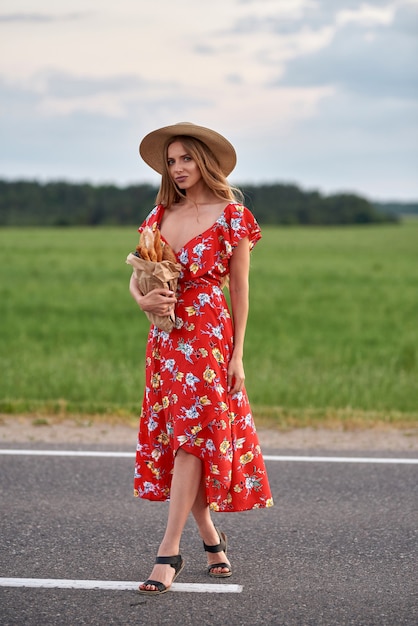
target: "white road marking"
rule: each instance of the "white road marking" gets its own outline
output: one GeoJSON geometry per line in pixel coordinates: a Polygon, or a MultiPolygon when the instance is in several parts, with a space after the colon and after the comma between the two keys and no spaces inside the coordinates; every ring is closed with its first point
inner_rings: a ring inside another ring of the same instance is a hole
{"type": "Polygon", "coordinates": [[[340,463],[369,463],[392,464],[418,464],[418,459],[412,458],[395,458],[385,457],[381,458],[375,457],[344,457],[296,456],[285,456],[263,455],[264,460],[269,461],[303,462],[317,462],[340,463]]]}
{"type": "MultiPolygon", "coordinates": [[[[265,461],[284,462],[315,462],[338,463],[360,463],[383,464],[418,464],[418,459],[414,458],[366,457],[301,456],[264,455],[265,461]]],[[[0,455],[41,456],[83,457],[128,458],[134,458],[136,453],[128,452],[96,451],[48,450],[14,449],[0,449],[0,455]]]]}
{"type": "MultiPolygon", "coordinates": [[[[141,581],[114,581],[92,580],[52,579],[20,578],[0,578],[0,587],[50,588],[72,589],[132,591],[137,591],[141,581]]],[[[169,591],[181,592],[204,593],[241,593],[243,589],[242,585],[232,584],[211,584],[189,583],[173,583],[169,591]]]]}
{"type": "Polygon", "coordinates": [[[47,450],[15,449],[0,449],[0,455],[43,456],[52,456],[75,457],[96,457],[127,458],[131,458],[135,457],[135,453],[129,452],[98,451],[59,450],[47,450]]]}

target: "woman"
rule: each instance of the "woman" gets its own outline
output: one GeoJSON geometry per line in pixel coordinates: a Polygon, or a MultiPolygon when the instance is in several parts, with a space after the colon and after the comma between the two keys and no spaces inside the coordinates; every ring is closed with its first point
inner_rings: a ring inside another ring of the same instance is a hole
{"type": "Polygon", "coordinates": [[[138,438],[135,479],[135,496],[154,500],[170,500],[167,525],[150,578],[138,587],[141,594],[158,595],[167,591],[185,564],[179,553],[181,536],[190,511],[194,517],[208,557],[208,574],[215,578],[229,577],[233,573],[227,555],[227,537],[214,526],[210,511],[238,511],[272,506],[271,492],[244,385],[243,351],[248,309],[248,281],[250,250],[261,236],[258,225],[249,210],[236,201],[237,192],[225,180],[236,164],[235,150],[229,142],[215,131],[188,123],[181,123],[156,130],[145,137],[140,146],[140,153],[145,162],[162,175],[157,204],[140,228],[159,228],[162,240],[173,249],[181,266],[177,292],[157,288],[143,296],[133,275],[130,282],[130,292],[142,310],[159,315],[175,313],[176,325],[169,334],[151,325],[146,354],[146,384],[138,438]],[[229,276],[230,313],[221,287],[229,276]]]}

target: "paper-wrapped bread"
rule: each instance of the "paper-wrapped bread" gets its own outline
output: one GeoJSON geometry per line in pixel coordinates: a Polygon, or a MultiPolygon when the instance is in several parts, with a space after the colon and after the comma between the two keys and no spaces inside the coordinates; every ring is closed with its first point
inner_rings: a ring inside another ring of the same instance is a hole
{"type": "MultiPolygon", "coordinates": [[[[146,226],[141,233],[139,242],[135,253],[130,253],[125,262],[133,266],[139,289],[143,295],[156,288],[164,288],[169,289],[175,293],[177,288],[178,277],[180,273],[181,267],[177,260],[175,253],[168,244],[162,241],[160,232],[158,228],[152,229],[146,226]]],[[[167,332],[171,331],[175,324],[175,313],[173,310],[170,315],[164,316],[159,316],[152,313],[145,312],[149,320],[159,328],[167,332]]]]}

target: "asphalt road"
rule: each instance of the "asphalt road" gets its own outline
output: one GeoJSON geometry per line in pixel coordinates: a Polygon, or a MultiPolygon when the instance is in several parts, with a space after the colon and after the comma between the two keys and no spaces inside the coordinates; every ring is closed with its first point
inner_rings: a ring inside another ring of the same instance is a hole
{"type": "MultiPolygon", "coordinates": [[[[98,625],[161,625],[238,626],[261,625],[312,626],[321,625],[414,626],[418,623],[417,536],[418,465],[349,463],[289,462],[268,461],[267,466],[276,504],[273,509],[234,514],[215,514],[215,523],[229,535],[229,556],[234,568],[233,577],[221,583],[243,585],[242,593],[179,593],[172,591],[158,598],[143,597],[133,591],[28,588],[0,587],[0,622],[1,626],[98,625]]],[[[137,500],[132,497],[133,458],[97,458],[42,456],[0,456],[1,480],[1,520],[0,524],[1,578],[14,578],[143,581],[149,573],[164,528],[167,504],[137,500]]],[[[205,556],[191,519],[183,537],[182,553],[187,565],[176,583],[214,583],[205,573],[205,556]]],[[[286,450],[263,450],[267,454],[286,454],[286,450]]],[[[337,456],[336,452],[326,451],[327,456],[337,456]]]]}

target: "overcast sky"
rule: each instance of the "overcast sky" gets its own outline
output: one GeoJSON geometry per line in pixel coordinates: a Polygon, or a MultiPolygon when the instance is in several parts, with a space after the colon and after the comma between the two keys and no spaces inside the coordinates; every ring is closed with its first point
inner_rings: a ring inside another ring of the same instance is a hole
{"type": "Polygon", "coordinates": [[[74,0],[65,3],[54,0],[2,0],[0,11],[0,178],[110,182],[121,185],[159,180],[138,156],[138,141],[152,129],[180,121],[190,121],[216,129],[231,140],[238,152],[238,166],[230,178],[232,183],[289,182],[327,192],[354,191],[375,199],[418,200],[418,0],[183,0],[74,0]]]}

